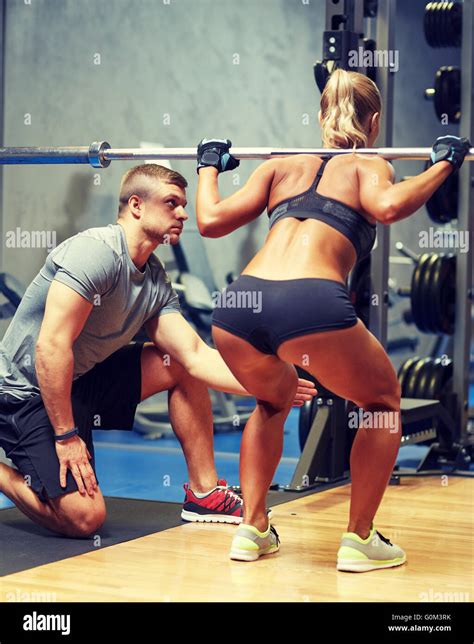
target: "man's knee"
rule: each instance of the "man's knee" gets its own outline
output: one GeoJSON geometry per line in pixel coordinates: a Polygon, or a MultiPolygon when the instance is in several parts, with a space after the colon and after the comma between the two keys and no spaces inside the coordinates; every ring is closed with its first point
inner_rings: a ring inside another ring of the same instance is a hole
{"type": "Polygon", "coordinates": [[[69,518],[64,519],[65,523],[64,526],[67,532],[68,536],[75,537],[88,537],[94,535],[102,526],[106,517],[106,513],[105,508],[94,509],[69,518]]]}
{"type": "Polygon", "coordinates": [[[66,536],[75,537],[87,537],[93,535],[104,523],[106,516],[106,510],[104,501],[102,495],[97,495],[93,498],[89,497],[82,497],[78,492],[59,500],[56,510],[59,518],[62,531],[66,536]]]}

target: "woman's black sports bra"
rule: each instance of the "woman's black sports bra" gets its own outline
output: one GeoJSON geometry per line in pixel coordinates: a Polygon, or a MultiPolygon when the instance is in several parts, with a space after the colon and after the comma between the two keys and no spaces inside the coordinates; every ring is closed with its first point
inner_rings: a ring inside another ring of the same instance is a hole
{"type": "Polygon", "coordinates": [[[304,192],[281,202],[268,213],[270,229],[283,218],[292,217],[303,220],[308,219],[314,219],[322,221],[342,233],[353,245],[356,251],[358,261],[370,254],[375,242],[376,232],[376,225],[368,222],[360,213],[341,202],[337,200],[317,194],[316,190],[327,163],[331,157],[325,157],[310,188],[304,192]]]}

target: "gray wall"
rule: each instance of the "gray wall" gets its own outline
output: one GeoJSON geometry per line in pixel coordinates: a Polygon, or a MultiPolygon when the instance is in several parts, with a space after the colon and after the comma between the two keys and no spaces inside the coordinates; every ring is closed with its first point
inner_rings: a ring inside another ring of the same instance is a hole
{"type": "MultiPolygon", "coordinates": [[[[7,0],[5,145],[87,145],[91,140],[106,139],[115,147],[138,147],[141,140],[158,142],[170,147],[195,145],[203,136],[227,136],[240,146],[269,145],[296,146],[317,145],[320,141],[316,127],[302,124],[302,114],[309,113],[314,126],[316,110],[316,96],[311,65],[321,49],[323,18],[320,3],[303,4],[300,0],[177,0],[165,5],[162,0],[33,0],[30,6],[20,0],[7,0]],[[31,125],[24,125],[24,114],[31,114],[31,125]],[[101,65],[94,65],[94,54],[101,55],[101,65]]],[[[101,186],[93,185],[94,170],[83,167],[17,167],[5,169],[4,231],[19,226],[28,230],[56,229],[59,241],[84,228],[113,221],[115,213],[115,197],[121,174],[133,164],[115,163],[101,174],[101,186]]],[[[221,241],[205,241],[218,283],[229,269],[240,269],[266,233],[263,220],[221,241]]],[[[28,282],[44,260],[45,252],[4,249],[3,267],[28,282]]],[[[173,167],[189,178],[190,213],[194,220],[195,162],[174,162],[173,167]]],[[[223,195],[233,190],[236,177],[226,176],[220,181],[223,195]]],[[[238,172],[242,184],[258,162],[246,162],[238,172]]],[[[192,220],[187,229],[196,228],[192,220]]]]}
{"type": "MultiPolygon", "coordinates": [[[[320,137],[316,124],[319,96],[312,77],[312,62],[321,56],[326,2],[319,0],[215,0],[153,0],[30,0],[6,1],[5,119],[4,145],[88,145],[92,140],[106,139],[115,147],[138,147],[140,140],[157,142],[169,147],[192,146],[204,136],[227,136],[238,146],[320,146],[320,137]],[[25,124],[25,114],[31,115],[31,124],[25,124]],[[100,65],[94,64],[95,55],[100,54],[100,65]],[[303,124],[306,113],[310,124],[303,124]]],[[[25,230],[55,230],[58,242],[82,229],[115,221],[117,190],[121,174],[133,164],[117,162],[101,172],[88,167],[13,167],[4,169],[3,233],[19,227],[25,230]]],[[[439,125],[432,106],[423,100],[423,88],[431,86],[438,66],[458,62],[457,50],[432,50],[426,45],[422,31],[424,0],[398,0],[396,40],[400,55],[400,69],[395,78],[394,146],[429,146],[437,135],[457,129],[439,125]]],[[[239,271],[262,243],[268,228],[265,217],[221,240],[201,240],[196,233],[193,205],[196,185],[195,162],[173,162],[173,167],[188,177],[191,220],[184,235],[184,246],[190,254],[194,270],[210,281],[201,245],[205,246],[215,282],[221,287],[228,270],[239,271]]],[[[29,282],[45,260],[45,249],[8,249],[2,244],[2,269],[15,273],[23,282],[29,282]]],[[[413,243],[418,231],[430,224],[424,211],[392,228],[392,239],[413,243]]],[[[236,189],[234,180],[243,183],[259,162],[244,162],[235,175],[224,175],[219,182],[223,196],[236,189]]],[[[395,163],[398,176],[421,171],[422,162],[395,163]]],[[[409,283],[411,267],[393,267],[398,283],[409,283]]]]}

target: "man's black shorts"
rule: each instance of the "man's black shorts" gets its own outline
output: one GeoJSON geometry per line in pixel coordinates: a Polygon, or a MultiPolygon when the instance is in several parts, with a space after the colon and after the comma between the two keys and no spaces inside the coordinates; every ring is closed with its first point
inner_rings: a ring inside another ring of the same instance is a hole
{"type": "MultiPolygon", "coordinates": [[[[136,410],[141,394],[141,353],[144,343],[132,343],[117,351],[104,361],[73,382],[71,398],[75,423],[79,430],[79,434],[86,444],[92,457],[91,464],[95,473],[95,460],[91,429],[132,429],[136,410]]],[[[62,488],[59,479],[59,463],[55,448],[54,433],[40,394],[23,402],[4,394],[0,394],[0,445],[22,474],[27,482],[43,501],[47,498],[54,498],[78,489],[71,472],[67,472],[66,488],[62,488]]]]}

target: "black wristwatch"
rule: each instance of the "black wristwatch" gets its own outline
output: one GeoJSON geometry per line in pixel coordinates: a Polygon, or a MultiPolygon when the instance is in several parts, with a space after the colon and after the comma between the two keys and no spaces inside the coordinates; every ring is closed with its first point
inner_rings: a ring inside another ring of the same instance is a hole
{"type": "Polygon", "coordinates": [[[74,428],[67,432],[63,434],[57,435],[55,435],[55,441],[61,441],[66,440],[74,436],[79,434],[79,430],[76,426],[74,428]]]}

